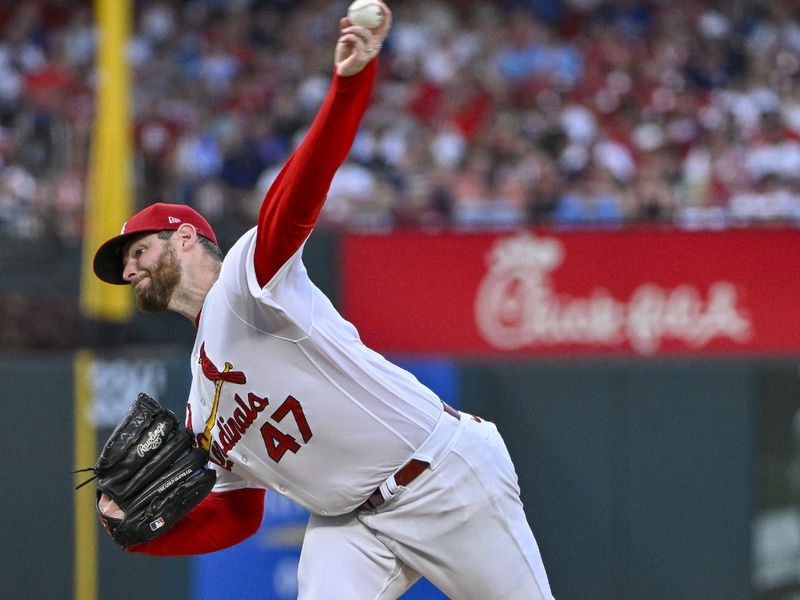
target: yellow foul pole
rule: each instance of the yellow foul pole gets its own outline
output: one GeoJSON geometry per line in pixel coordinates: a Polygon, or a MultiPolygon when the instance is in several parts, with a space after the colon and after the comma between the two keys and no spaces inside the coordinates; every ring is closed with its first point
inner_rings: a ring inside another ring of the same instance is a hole
{"type": "Polygon", "coordinates": [[[91,266],[94,253],[101,243],[119,233],[124,222],[132,213],[133,204],[132,136],[130,118],[130,97],[129,74],[125,53],[130,33],[132,8],[130,0],[95,0],[95,12],[98,29],[96,109],[90,158],[85,215],[84,239],[80,303],[83,314],[91,318],[113,321],[127,320],[134,310],[128,286],[114,286],[102,282],[94,276],[91,266]]]}

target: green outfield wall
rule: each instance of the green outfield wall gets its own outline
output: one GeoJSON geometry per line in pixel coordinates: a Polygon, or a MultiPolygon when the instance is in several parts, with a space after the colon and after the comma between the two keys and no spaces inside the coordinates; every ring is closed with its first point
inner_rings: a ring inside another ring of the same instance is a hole
{"type": "Polygon", "coordinates": [[[463,367],[462,405],[494,420],[503,433],[519,473],[525,506],[541,547],[558,598],[669,600],[684,599],[750,599],[750,526],[754,497],[753,477],[755,384],[757,366],[743,361],[698,364],[686,361],[659,363],[599,362],[585,363],[487,363],[463,367]]]}

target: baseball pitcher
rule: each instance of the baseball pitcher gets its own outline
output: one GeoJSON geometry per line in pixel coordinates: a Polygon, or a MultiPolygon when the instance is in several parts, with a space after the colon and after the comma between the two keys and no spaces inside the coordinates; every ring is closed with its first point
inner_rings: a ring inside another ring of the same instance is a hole
{"type": "Polygon", "coordinates": [[[378,67],[377,56],[391,26],[391,11],[381,2],[384,20],[372,30],[341,19],[331,87],[308,133],[266,193],[256,225],[238,240],[223,260],[210,224],[188,206],[156,203],[129,218],[121,234],[100,246],[94,260],[94,273],[107,283],[131,285],[141,311],[172,310],[187,317],[197,330],[191,361],[192,380],[184,425],[142,394],[106,445],[94,470],[98,480],[98,511],[109,533],[129,551],[157,555],[183,555],[216,551],[244,540],[260,528],[266,489],[283,494],[311,512],[298,566],[300,599],[395,599],[423,575],[450,597],[461,599],[552,599],[547,577],[521,502],[514,465],[494,424],[450,408],[414,377],[364,345],[355,329],[308,278],[302,259],[303,246],[317,219],[333,176],[347,156],[368,103],[378,67]]]}

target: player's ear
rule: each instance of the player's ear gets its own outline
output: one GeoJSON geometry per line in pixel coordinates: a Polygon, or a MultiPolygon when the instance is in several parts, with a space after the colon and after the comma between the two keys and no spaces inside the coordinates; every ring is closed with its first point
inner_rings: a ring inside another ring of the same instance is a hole
{"type": "Polygon", "coordinates": [[[190,249],[197,241],[198,235],[195,227],[187,222],[180,225],[176,231],[178,246],[182,249],[190,249]]]}

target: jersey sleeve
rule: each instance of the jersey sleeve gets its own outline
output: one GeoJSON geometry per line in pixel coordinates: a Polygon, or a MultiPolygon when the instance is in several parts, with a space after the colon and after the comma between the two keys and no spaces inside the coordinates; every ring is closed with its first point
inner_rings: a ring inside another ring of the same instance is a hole
{"type": "Polygon", "coordinates": [[[292,341],[299,341],[310,333],[313,323],[313,312],[315,297],[315,288],[302,261],[302,244],[294,254],[287,258],[264,286],[259,282],[255,267],[256,228],[252,228],[241,237],[228,252],[222,267],[218,283],[224,295],[224,309],[233,312],[239,320],[265,334],[292,341]]]}
{"type": "Polygon", "coordinates": [[[286,163],[265,195],[259,214],[256,246],[254,258],[255,270],[259,284],[263,286],[274,276],[285,262],[296,253],[316,223],[334,175],[345,159],[355,138],[359,124],[368,104],[377,69],[377,57],[359,73],[348,78],[335,74],[329,91],[318,113],[304,139],[286,163]]]}
{"type": "Polygon", "coordinates": [[[244,488],[225,492],[211,492],[173,527],[155,540],[127,548],[128,552],[159,556],[172,556],[202,554],[217,551],[234,545],[248,538],[258,531],[263,517],[265,490],[258,488],[244,488]]]}

